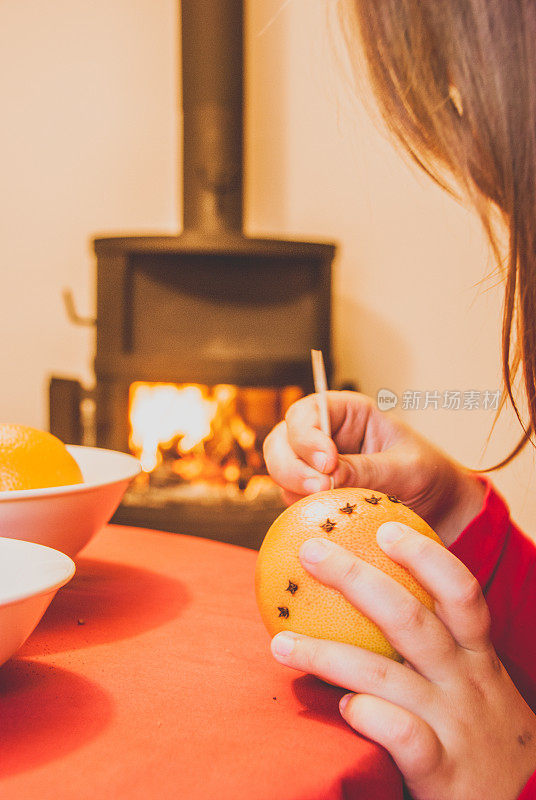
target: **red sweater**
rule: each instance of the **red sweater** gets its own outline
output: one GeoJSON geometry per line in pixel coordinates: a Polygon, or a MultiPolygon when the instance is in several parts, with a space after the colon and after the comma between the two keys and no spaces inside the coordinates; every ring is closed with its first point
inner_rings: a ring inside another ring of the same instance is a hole
{"type": "MultiPolygon", "coordinates": [[[[470,570],[480,582],[492,615],[492,637],[497,653],[518,689],[532,709],[536,712],[536,545],[523,534],[511,520],[505,502],[489,482],[482,509],[453,544],[450,549],[470,570]]],[[[518,800],[536,800],[536,771],[527,783],[518,800]]]]}

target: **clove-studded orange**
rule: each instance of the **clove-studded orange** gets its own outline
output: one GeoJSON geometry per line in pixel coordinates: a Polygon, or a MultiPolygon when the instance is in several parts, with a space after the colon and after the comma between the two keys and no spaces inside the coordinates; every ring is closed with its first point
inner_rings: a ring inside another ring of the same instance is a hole
{"type": "Polygon", "coordinates": [[[404,586],[428,608],[433,609],[433,599],[406,569],[387,556],[376,543],[376,531],[383,522],[394,521],[404,523],[420,533],[440,542],[439,538],[427,523],[393,496],[362,488],[343,488],[317,493],[301,499],[281,513],[269,529],[258,554],[255,576],[256,597],[261,616],[271,636],[283,630],[288,630],[317,638],[334,640],[359,646],[398,660],[399,655],[376,625],[348,602],[338,590],[323,585],[301,566],[298,550],[306,539],[320,536],[335,542],[384,572],[404,586]]]}

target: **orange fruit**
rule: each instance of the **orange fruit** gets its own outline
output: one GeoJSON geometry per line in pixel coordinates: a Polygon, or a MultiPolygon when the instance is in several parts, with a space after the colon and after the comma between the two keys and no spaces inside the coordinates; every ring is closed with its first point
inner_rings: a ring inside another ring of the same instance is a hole
{"type": "Polygon", "coordinates": [[[76,462],[59,439],[51,434],[25,425],[5,423],[0,423],[0,491],[53,487],[81,483],[83,480],[81,472],[76,462]]]}
{"type": "Polygon", "coordinates": [[[439,542],[439,538],[428,524],[394,497],[375,491],[358,488],[343,488],[317,493],[301,499],[281,513],[271,526],[261,546],[256,564],[255,581],[256,597],[261,616],[271,636],[285,629],[321,639],[330,639],[359,646],[398,660],[399,656],[376,625],[348,602],[338,590],[323,585],[302,567],[298,556],[300,547],[305,540],[320,536],[330,539],[381,570],[399,582],[429,608],[433,610],[433,600],[408,571],[385,554],[376,543],[376,530],[385,521],[398,521],[439,542]]]}

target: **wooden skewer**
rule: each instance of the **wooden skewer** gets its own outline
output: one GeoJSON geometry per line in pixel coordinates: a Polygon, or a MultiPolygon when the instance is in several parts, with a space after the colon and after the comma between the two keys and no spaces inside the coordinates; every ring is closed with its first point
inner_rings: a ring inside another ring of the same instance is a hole
{"type": "MultiPolygon", "coordinates": [[[[324,362],[322,351],[312,349],[311,352],[313,375],[315,390],[318,396],[318,400],[321,430],[331,438],[331,429],[328,405],[327,394],[328,388],[324,362]]],[[[330,474],[330,488],[334,489],[334,479],[330,474]]]]}

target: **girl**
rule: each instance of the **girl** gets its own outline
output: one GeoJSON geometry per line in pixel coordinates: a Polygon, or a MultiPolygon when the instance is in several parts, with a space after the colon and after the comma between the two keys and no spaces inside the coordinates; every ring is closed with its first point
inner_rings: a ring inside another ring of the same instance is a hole
{"type": "MultiPolygon", "coordinates": [[[[435,616],[390,578],[327,540],[316,538],[304,543],[300,555],[303,564],[316,578],[339,591],[377,623],[405,659],[403,665],[348,645],[283,632],[274,637],[271,649],[279,662],[312,673],[351,690],[340,702],[341,715],[355,730],[387,747],[400,768],[415,800],[536,800],[536,548],[511,522],[506,504],[486,479],[471,472],[391,416],[382,414],[366,396],[349,392],[329,392],[332,439],[322,434],[315,396],[298,401],[265,441],[265,456],[270,471],[290,502],[312,492],[329,488],[331,475],[336,486],[354,485],[395,494],[433,526],[449,550],[396,523],[385,523],[378,531],[378,544],[395,560],[407,567],[437,600],[435,616]]],[[[497,226],[509,231],[503,328],[503,372],[507,391],[516,409],[511,386],[517,367],[521,366],[532,427],[536,421],[536,47],[536,0],[341,0],[340,7],[348,44],[354,50],[359,42],[367,63],[369,78],[388,128],[414,159],[446,189],[456,185],[477,209],[497,254],[497,226]]],[[[504,463],[514,456],[531,435],[528,427],[519,446],[504,463]]]]}

